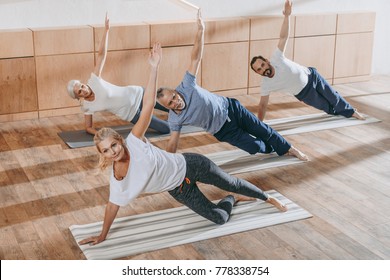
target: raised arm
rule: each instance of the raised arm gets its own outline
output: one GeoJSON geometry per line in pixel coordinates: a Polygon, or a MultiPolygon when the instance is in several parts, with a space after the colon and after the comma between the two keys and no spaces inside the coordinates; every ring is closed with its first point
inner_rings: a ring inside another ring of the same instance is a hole
{"type": "Polygon", "coordinates": [[[144,94],[141,113],[139,119],[132,129],[132,133],[138,138],[143,139],[145,133],[148,128],[152,118],[153,112],[154,107],[156,103],[156,98],[157,82],[158,70],[162,55],[161,45],[159,43],[155,43],[150,53],[149,58],[149,63],[151,68],[150,73],[149,80],[144,94]]]}
{"type": "Polygon", "coordinates": [[[290,22],[290,18],[292,7],[292,3],[290,0],[286,0],[285,3],[283,12],[284,18],[281,29],[280,33],[280,37],[278,45],[279,50],[283,52],[285,51],[287,43],[289,36],[290,22]]]}
{"type": "Polygon", "coordinates": [[[105,23],[105,31],[99,46],[98,55],[97,53],[96,63],[94,71],[94,74],[99,77],[100,77],[106,60],[108,44],[108,39],[109,31],[110,27],[109,20],[107,13],[106,12],[105,23]]]}
{"type": "Polygon", "coordinates": [[[84,239],[79,242],[80,245],[91,243],[91,245],[95,245],[105,240],[112,224],[117,214],[120,207],[120,206],[117,205],[110,202],[108,202],[106,206],[105,213],[102,230],[99,236],[92,236],[88,238],[84,239]]]}
{"type": "Polygon", "coordinates": [[[191,55],[191,60],[190,65],[188,71],[191,74],[195,76],[197,75],[200,63],[202,58],[204,45],[204,32],[205,26],[202,18],[200,8],[198,11],[198,16],[197,21],[198,29],[195,40],[191,55]]]}

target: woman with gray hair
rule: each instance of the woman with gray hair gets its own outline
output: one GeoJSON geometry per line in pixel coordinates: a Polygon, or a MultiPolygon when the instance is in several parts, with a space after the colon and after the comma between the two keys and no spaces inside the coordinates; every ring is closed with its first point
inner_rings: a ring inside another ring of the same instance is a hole
{"type": "MultiPolygon", "coordinates": [[[[108,39],[108,35],[110,27],[108,17],[106,14],[105,23],[105,31],[99,49],[96,60],[96,65],[86,85],[78,80],[70,80],[67,86],[67,91],[71,98],[76,99],[82,99],[81,108],[84,113],[85,123],[85,129],[87,133],[94,135],[97,131],[93,125],[93,113],[101,111],[108,111],[114,114],[123,120],[128,121],[134,124],[138,121],[142,108],[142,101],[144,93],[144,87],[132,85],[126,86],[117,86],[106,81],[101,78],[101,74],[104,66],[107,54],[108,39]]],[[[158,118],[153,116],[149,127],[163,134],[168,134],[170,130],[167,122],[158,118]]],[[[168,112],[166,108],[157,103],[155,108],[163,111],[168,112]]]]}

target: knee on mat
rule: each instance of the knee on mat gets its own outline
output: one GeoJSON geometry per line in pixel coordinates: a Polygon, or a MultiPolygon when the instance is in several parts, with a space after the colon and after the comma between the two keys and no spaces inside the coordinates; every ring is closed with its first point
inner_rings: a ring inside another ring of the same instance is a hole
{"type": "Polygon", "coordinates": [[[257,144],[253,143],[255,144],[249,145],[245,146],[247,147],[240,148],[243,150],[247,152],[252,155],[253,155],[259,152],[260,148],[257,144]]]}
{"type": "Polygon", "coordinates": [[[221,217],[218,218],[213,220],[213,222],[219,225],[222,225],[226,223],[229,219],[229,217],[226,218],[221,216],[221,217]]]}
{"type": "Polygon", "coordinates": [[[252,155],[259,153],[264,153],[266,154],[274,152],[274,150],[271,146],[263,144],[265,143],[261,141],[256,141],[254,142],[253,142],[244,146],[238,147],[252,155]]]}
{"type": "Polygon", "coordinates": [[[214,222],[215,224],[222,225],[228,222],[229,218],[230,218],[230,214],[228,214],[225,210],[221,209],[216,209],[213,211],[215,211],[214,215],[207,217],[210,221],[214,222]]]}

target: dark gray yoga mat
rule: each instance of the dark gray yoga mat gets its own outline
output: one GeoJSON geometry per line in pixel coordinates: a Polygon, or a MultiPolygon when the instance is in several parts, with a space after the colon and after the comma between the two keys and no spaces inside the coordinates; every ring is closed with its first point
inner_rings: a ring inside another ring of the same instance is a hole
{"type": "MultiPolygon", "coordinates": [[[[66,131],[58,133],[58,136],[71,148],[79,148],[86,147],[94,145],[93,140],[93,136],[89,134],[84,130],[80,130],[76,131],[66,131]]],[[[111,127],[115,130],[123,137],[126,138],[131,130],[132,126],[126,125],[121,126],[117,126],[111,127]]],[[[184,126],[181,131],[181,134],[191,133],[196,132],[200,132],[205,131],[201,128],[190,126],[184,126]]],[[[148,138],[152,138],[169,136],[171,134],[162,134],[152,130],[148,130],[145,135],[148,138]]]]}

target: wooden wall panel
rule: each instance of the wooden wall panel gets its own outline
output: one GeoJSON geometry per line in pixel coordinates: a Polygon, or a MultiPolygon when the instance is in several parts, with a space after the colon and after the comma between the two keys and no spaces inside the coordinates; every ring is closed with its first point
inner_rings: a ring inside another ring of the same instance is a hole
{"type": "MultiPolygon", "coordinates": [[[[111,25],[110,28],[109,35],[108,50],[122,50],[135,49],[150,48],[150,30],[149,25],[145,24],[134,24],[132,25],[111,25]]],[[[95,25],[97,26],[92,26],[94,30],[95,46],[95,51],[97,51],[99,47],[101,40],[105,30],[104,25],[95,25]]]]}
{"type": "Polygon", "coordinates": [[[102,74],[102,78],[107,81],[114,84],[119,86],[136,85],[146,87],[148,81],[149,75],[149,65],[148,61],[149,49],[141,49],[137,50],[109,51],[107,57],[106,62],[102,74]]]}
{"type": "MultiPolygon", "coordinates": [[[[252,41],[250,44],[250,55],[247,64],[249,71],[249,87],[258,87],[261,83],[262,77],[253,71],[250,67],[250,63],[251,59],[255,56],[259,56],[260,55],[269,60],[271,56],[276,49],[279,39],[275,39],[273,40],[252,41]]],[[[286,57],[292,60],[293,56],[294,38],[290,38],[288,42],[285,54],[286,57]]]]}
{"type": "Polygon", "coordinates": [[[299,15],[295,16],[295,37],[310,36],[327,35],[336,33],[337,14],[318,14],[316,15],[299,15]]]}
{"type": "Polygon", "coordinates": [[[82,112],[80,108],[78,107],[67,107],[69,108],[64,108],[48,110],[40,110],[39,113],[39,118],[44,118],[57,116],[70,115],[75,114],[79,114],[82,112]]]}
{"type": "Polygon", "coordinates": [[[248,84],[248,60],[249,42],[239,42],[237,43],[215,44],[206,45],[204,51],[204,56],[202,62],[202,87],[203,87],[210,91],[231,90],[233,89],[246,88],[248,84]]]}
{"type": "Polygon", "coordinates": [[[240,18],[234,18],[233,19],[205,20],[205,44],[216,43],[233,42],[248,41],[249,39],[250,23],[250,19],[240,18]]]}
{"type": "Polygon", "coordinates": [[[332,83],[334,61],[335,41],[335,35],[331,35],[327,36],[323,36],[307,37],[295,38],[294,55],[294,61],[302,65],[309,67],[315,67],[321,75],[332,83]]]}
{"type": "MultiPolygon", "coordinates": [[[[251,24],[250,25],[250,40],[259,40],[276,39],[280,39],[280,32],[284,17],[282,16],[263,16],[259,17],[251,17],[250,20],[251,24]]],[[[290,16],[290,37],[295,37],[295,16],[290,16]]]]}
{"type": "Polygon", "coordinates": [[[337,27],[337,34],[350,33],[373,32],[375,27],[375,12],[362,12],[360,13],[344,13],[338,14],[337,27]]]}
{"type": "Polygon", "coordinates": [[[5,114],[27,112],[37,110],[37,90],[35,82],[35,67],[34,58],[22,58],[4,59],[0,60],[0,115],[5,114]]]}
{"type": "MultiPolygon", "coordinates": [[[[60,28],[42,28],[15,30],[0,30],[0,79],[0,121],[51,116],[79,112],[79,103],[67,96],[66,85],[70,79],[79,79],[85,83],[93,70],[96,53],[104,30],[103,25],[60,28]]],[[[353,82],[368,79],[371,69],[375,12],[353,12],[337,14],[303,15],[292,16],[290,23],[290,37],[286,52],[286,57],[303,65],[316,67],[323,76],[334,83],[353,82]]],[[[262,16],[257,17],[214,19],[205,20],[206,27],[204,55],[197,80],[199,85],[213,92],[226,96],[233,96],[258,92],[262,77],[251,71],[249,64],[252,57],[258,55],[270,58],[278,43],[283,16],[262,16]]],[[[120,86],[133,85],[147,86],[149,74],[149,65],[147,59],[151,44],[157,41],[162,43],[164,55],[159,74],[159,85],[174,88],[179,84],[190,63],[190,56],[197,29],[196,20],[119,25],[111,25],[107,60],[102,75],[103,79],[120,86]]]]}
{"type": "Polygon", "coordinates": [[[32,31],[28,29],[17,29],[15,30],[0,30],[0,40],[1,44],[0,51],[0,58],[8,58],[25,57],[34,56],[33,42],[33,38],[32,31]]]}
{"type": "Polygon", "coordinates": [[[93,28],[89,26],[79,26],[81,27],[67,28],[61,28],[39,29],[33,29],[34,34],[34,38],[35,56],[49,55],[62,54],[67,54],[89,52],[93,52],[94,50],[93,28]]]}
{"type": "Polygon", "coordinates": [[[93,53],[86,53],[84,54],[75,54],[52,56],[46,56],[36,57],[36,67],[37,85],[39,110],[63,108],[67,107],[78,106],[79,102],[69,97],[66,88],[68,81],[72,79],[77,79],[86,82],[94,68],[94,58],[93,53]]]}
{"type": "Polygon", "coordinates": [[[184,21],[180,22],[174,21],[158,23],[151,23],[150,27],[151,39],[151,45],[155,42],[160,42],[163,47],[174,46],[178,46],[193,45],[195,38],[197,30],[197,25],[196,21],[184,21]]]}
{"type": "Polygon", "coordinates": [[[363,33],[346,34],[336,35],[335,65],[334,68],[334,78],[339,78],[355,76],[362,76],[370,74],[371,70],[372,57],[373,43],[373,32],[363,33]]]}
{"type": "Polygon", "coordinates": [[[24,120],[37,119],[39,118],[38,113],[38,111],[34,111],[32,112],[20,113],[0,115],[0,123],[16,121],[24,120]]]}
{"type": "MultiPolygon", "coordinates": [[[[193,46],[185,46],[181,47],[163,48],[163,59],[160,66],[159,72],[159,76],[158,81],[159,87],[163,87],[176,88],[182,80],[186,71],[187,71],[190,64],[191,53],[193,46]]],[[[201,78],[202,76],[201,65],[197,75],[197,81],[198,85],[202,86],[202,82],[201,78]]]]}

